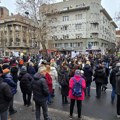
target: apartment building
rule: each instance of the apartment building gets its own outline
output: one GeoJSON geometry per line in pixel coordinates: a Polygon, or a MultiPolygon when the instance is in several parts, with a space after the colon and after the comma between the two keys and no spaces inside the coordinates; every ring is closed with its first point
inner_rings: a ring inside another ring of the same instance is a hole
{"type": "Polygon", "coordinates": [[[49,10],[46,15],[47,15],[48,22],[52,32],[48,35],[52,37],[50,37],[50,40],[54,41],[54,47],[60,50],[69,50],[80,51],[84,52],[88,49],[97,50],[95,51],[99,50],[103,53],[105,53],[107,49],[109,49],[116,45],[115,44],[116,35],[115,30],[117,27],[117,26],[108,13],[102,6],[101,4],[101,0],[63,0],[63,2],[55,3],[51,5],[52,7],[51,11],[49,10]]]}
{"type": "Polygon", "coordinates": [[[31,54],[37,52],[40,48],[40,42],[37,40],[36,35],[36,30],[37,30],[34,24],[28,17],[24,17],[19,14],[9,16],[9,11],[8,9],[4,7],[0,7],[0,56],[10,56],[13,52],[17,52],[21,53],[23,52],[29,54],[31,54]]]}

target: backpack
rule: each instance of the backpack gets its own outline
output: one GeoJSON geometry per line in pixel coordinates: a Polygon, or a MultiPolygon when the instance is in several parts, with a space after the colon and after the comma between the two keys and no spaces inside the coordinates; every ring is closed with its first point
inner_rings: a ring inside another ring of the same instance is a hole
{"type": "Polygon", "coordinates": [[[74,83],[72,91],[72,95],[76,97],[81,97],[82,95],[82,79],[81,79],[78,81],[77,82],[73,76],[72,80],[73,78],[74,83]]]}
{"type": "Polygon", "coordinates": [[[67,83],[65,75],[62,75],[62,79],[61,79],[60,83],[62,87],[68,86],[68,83],[67,83]]]}

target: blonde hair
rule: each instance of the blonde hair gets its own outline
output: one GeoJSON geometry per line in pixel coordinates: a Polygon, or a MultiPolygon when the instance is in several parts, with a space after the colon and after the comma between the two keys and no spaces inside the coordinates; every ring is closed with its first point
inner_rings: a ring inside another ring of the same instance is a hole
{"type": "Polygon", "coordinates": [[[38,73],[41,73],[47,71],[46,69],[47,68],[43,66],[38,69],[38,73]]]}

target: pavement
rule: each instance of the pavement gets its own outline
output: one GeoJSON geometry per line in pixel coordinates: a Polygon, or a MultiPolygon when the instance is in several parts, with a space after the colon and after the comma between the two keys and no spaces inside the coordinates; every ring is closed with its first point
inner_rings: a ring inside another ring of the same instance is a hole
{"type": "MultiPolygon", "coordinates": [[[[86,97],[84,101],[83,100],[82,111],[82,120],[120,120],[116,118],[116,100],[114,105],[111,105],[111,96],[110,98],[111,92],[111,88],[109,84],[108,89],[106,93],[102,93],[101,99],[100,100],[96,99],[95,87],[94,83],[92,84],[91,97],[86,97]]],[[[52,100],[54,101],[52,105],[48,106],[49,108],[49,115],[52,120],[69,120],[69,104],[67,105],[62,105],[62,100],[59,88],[57,87],[56,91],[56,95],[54,99],[52,100]]],[[[20,89],[18,89],[18,91],[16,95],[15,96],[15,100],[14,104],[15,108],[17,111],[17,113],[11,116],[11,120],[35,120],[35,111],[33,111],[33,107],[32,106],[28,107],[23,106],[22,96],[20,89]]],[[[77,120],[77,108],[75,105],[74,111],[74,115],[73,120],[77,120]]],[[[43,120],[43,117],[41,117],[41,120],[43,120]]]]}

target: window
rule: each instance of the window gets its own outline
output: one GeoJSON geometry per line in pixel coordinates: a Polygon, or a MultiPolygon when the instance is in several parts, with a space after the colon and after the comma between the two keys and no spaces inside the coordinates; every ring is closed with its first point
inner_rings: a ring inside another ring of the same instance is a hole
{"type": "Polygon", "coordinates": [[[56,36],[52,36],[52,40],[57,40],[59,38],[56,36]]]}
{"type": "Polygon", "coordinates": [[[63,35],[63,39],[69,39],[69,35],[67,34],[68,35],[63,35]]]}
{"type": "Polygon", "coordinates": [[[82,37],[82,33],[78,34],[76,34],[76,39],[81,38],[82,37]]]}
{"type": "Polygon", "coordinates": [[[82,24],[80,22],[79,24],[75,24],[75,29],[78,30],[82,29],[82,24]]]}
{"type": "Polygon", "coordinates": [[[68,30],[68,25],[65,25],[61,27],[61,30],[68,30]]]}
{"type": "Polygon", "coordinates": [[[82,19],[82,14],[78,14],[74,17],[76,17],[76,20],[78,20],[82,19]]]}
{"type": "Polygon", "coordinates": [[[63,21],[69,21],[69,16],[63,16],[63,21]]]}
{"type": "Polygon", "coordinates": [[[68,43],[64,43],[64,47],[68,47],[68,43]]]}

